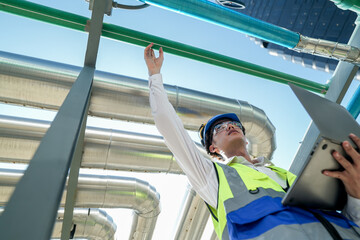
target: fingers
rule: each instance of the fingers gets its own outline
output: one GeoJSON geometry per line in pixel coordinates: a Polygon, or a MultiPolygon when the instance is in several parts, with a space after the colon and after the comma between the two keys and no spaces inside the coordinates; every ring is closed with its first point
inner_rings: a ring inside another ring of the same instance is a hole
{"type": "Polygon", "coordinates": [[[153,46],[153,43],[151,43],[145,48],[144,53],[144,57],[146,58],[151,56],[151,49],[152,51],[151,47],[153,46]]]}
{"type": "Polygon", "coordinates": [[[350,137],[354,142],[357,146],[359,149],[360,147],[360,138],[356,136],[356,135],[351,133],[349,136],[350,136],[350,137]]]}
{"type": "Polygon", "coordinates": [[[162,59],[164,58],[164,54],[163,49],[164,48],[160,47],[159,52],[159,59],[163,60],[162,59]]]}
{"type": "MultiPolygon", "coordinates": [[[[152,58],[157,59],[155,56],[154,50],[152,48],[154,44],[155,43],[151,43],[145,48],[144,53],[144,58],[152,58]]],[[[159,55],[158,59],[162,59],[161,60],[164,58],[164,53],[162,47],[160,47],[159,51],[159,55]]]]}
{"type": "Polygon", "coordinates": [[[328,176],[342,180],[343,180],[343,172],[339,171],[330,171],[327,170],[323,171],[323,174],[327,176],[328,176]]]}
{"type": "Polygon", "coordinates": [[[338,152],[336,151],[335,150],[332,154],[333,156],[342,167],[346,170],[350,172],[353,172],[354,170],[354,168],[351,162],[350,162],[343,156],[338,152]]]}

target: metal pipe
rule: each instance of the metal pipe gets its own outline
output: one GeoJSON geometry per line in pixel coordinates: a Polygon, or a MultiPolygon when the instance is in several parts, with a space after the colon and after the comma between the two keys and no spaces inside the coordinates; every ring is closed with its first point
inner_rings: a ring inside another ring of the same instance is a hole
{"type": "MultiPolygon", "coordinates": [[[[323,40],[306,37],[294,32],[281,27],[270,24],[216,4],[207,0],[139,0],[139,1],[171,10],[180,13],[204,20],[208,22],[232,29],[257,38],[297,51],[321,56],[329,58],[333,58],[344,61],[356,63],[360,63],[360,49],[349,45],[323,40]]],[[[355,4],[347,4],[358,10],[359,7],[355,4]]],[[[338,0],[332,0],[336,2],[341,5],[338,0]]]]}
{"type": "MultiPolygon", "coordinates": [[[[114,222],[112,217],[110,216],[103,210],[92,208],[85,209],[81,208],[75,208],[73,215],[73,226],[77,225],[76,226],[73,238],[84,238],[92,240],[115,240],[115,233],[117,228],[114,222]]],[[[60,238],[63,226],[64,214],[64,209],[59,209],[57,219],[53,231],[52,238],[60,238]]]]}
{"type": "MultiPolygon", "coordinates": [[[[80,68],[63,64],[7,53],[0,53],[0,101],[49,109],[58,109],[80,71],[80,68]]],[[[187,129],[197,131],[200,125],[216,114],[232,112],[238,114],[247,131],[247,137],[250,143],[249,152],[254,156],[264,156],[270,159],[276,147],[275,136],[275,128],[262,110],[244,101],[236,100],[169,85],[165,85],[170,100],[187,129]]],[[[153,123],[153,119],[149,105],[149,96],[148,81],[119,75],[96,71],[95,73],[91,100],[89,108],[89,114],[94,116],[146,123],[153,123]]]]}
{"type": "MultiPolygon", "coordinates": [[[[74,226],[76,225],[74,233],[72,238],[84,238],[92,240],[114,240],[117,227],[113,220],[113,218],[106,213],[106,211],[98,209],[92,208],[85,209],[81,208],[75,208],[72,221],[74,226]]],[[[63,222],[64,214],[64,210],[62,207],[58,212],[51,238],[56,239],[60,238],[63,222]]],[[[4,210],[3,206],[0,210],[0,215],[4,210]]]]}
{"type": "MultiPolygon", "coordinates": [[[[173,155],[166,146],[162,137],[158,136],[142,134],[110,129],[105,129],[93,127],[87,127],[85,133],[84,151],[81,163],[81,167],[86,168],[95,168],[111,170],[146,172],[163,172],[177,174],[183,174],[183,172],[176,162],[173,155]]],[[[28,164],[32,156],[36,150],[41,139],[51,123],[46,121],[22,118],[0,115],[0,162],[8,162],[28,164]]],[[[198,149],[202,152],[204,156],[209,157],[202,146],[198,143],[198,149]]]]}
{"type": "Polygon", "coordinates": [[[138,0],[151,5],[157,6],[179,13],[193,17],[234,30],[235,30],[254,37],[260,38],[266,41],[270,42],[289,48],[294,48],[299,41],[299,34],[278,26],[259,20],[211,2],[207,0],[138,0]]]}
{"type": "MultiPolygon", "coordinates": [[[[138,179],[132,178],[104,175],[98,175],[80,174],[79,178],[76,198],[75,203],[75,207],[106,208],[124,208],[133,209],[137,217],[133,219],[133,224],[137,227],[133,227],[129,239],[151,239],[153,229],[149,229],[148,226],[156,227],[155,226],[160,210],[160,197],[155,188],[148,183],[138,179]]],[[[24,170],[6,169],[0,169],[0,205],[5,206],[14,190],[17,183],[23,175],[24,170]]],[[[65,204],[66,190],[61,201],[61,207],[65,204]]]]}
{"type": "Polygon", "coordinates": [[[204,201],[195,192],[190,185],[188,185],[183,204],[182,208],[181,206],[182,211],[179,216],[179,221],[177,224],[177,230],[173,239],[178,240],[200,240],[203,233],[207,223],[207,221],[210,215],[209,211],[204,201]]]}
{"type": "MultiPolygon", "coordinates": [[[[328,87],[327,85],[317,83],[302,78],[287,74],[247,62],[205,50],[151,35],[114,25],[105,23],[103,25],[102,36],[112,39],[118,40],[140,46],[145,47],[151,42],[155,43],[154,49],[162,46],[165,52],[199,61],[237,71],[273,81],[286,84],[290,82],[306,89],[320,93],[325,93],[328,87]]],[[[0,0],[0,10],[11,13],[61,26],[80,31],[86,31],[88,19],[85,17],[44,6],[27,1],[9,0],[0,0]]],[[[251,26],[246,23],[245,25],[251,26]]],[[[265,33],[269,30],[263,32],[265,33]]]]}
{"type": "Polygon", "coordinates": [[[352,116],[353,116],[356,120],[360,113],[360,87],[359,85],[356,91],[350,100],[348,104],[347,109],[352,116]]]}
{"type": "Polygon", "coordinates": [[[293,50],[303,53],[306,53],[324,57],[333,58],[342,61],[346,61],[352,63],[360,63],[360,49],[349,45],[325,40],[312,38],[300,35],[300,41],[293,50]]]}

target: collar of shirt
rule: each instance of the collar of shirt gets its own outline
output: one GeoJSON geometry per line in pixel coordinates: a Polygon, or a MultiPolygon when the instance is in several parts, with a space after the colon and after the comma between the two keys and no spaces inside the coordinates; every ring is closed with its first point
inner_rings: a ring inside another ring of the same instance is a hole
{"type": "Polygon", "coordinates": [[[272,166],[273,164],[272,162],[265,157],[262,156],[254,159],[253,160],[252,159],[253,163],[250,162],[245,159],[244,157],[240,156],[235,156],[228,159],[227,158],[226,165],[227,165],[233,162],[235,163],[239,163],[245,165],[259,167],[263,167],[272,166]]]}
{"type": "Polygon", "coordinates": [[[225,164],[231,164],[229,163],[234,162],[239,163],[254,169],[255,170],[263,173],[267,175],[276,182],[283,188],[287,188],[286,179],[282,179],[277,173],[273,171],[269,168],[267,167],[273,165],[272,162],[265,157],[259,157],[255,159],[252,160],[252,163],[246,160],[244,157],[240,156],[234,156],[236,157],[229,158],[227,163],[225,164]]]}

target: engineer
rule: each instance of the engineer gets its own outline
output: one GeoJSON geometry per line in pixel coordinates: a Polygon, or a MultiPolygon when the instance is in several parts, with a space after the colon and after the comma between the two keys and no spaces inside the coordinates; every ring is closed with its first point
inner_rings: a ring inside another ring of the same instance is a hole
{"type": "MultiPolygon", "coordinates": [[[[219,115],[212,118],[199,129],[201,140],[207,151],[215,159],[213,163],[202,155],[188,134],[170,102],[164,89],[160,71],[163,63],[164,55],[161,47],[157,58],[151,44],[145,48],[144,55],[149,74],[150,104],[156,127],[163,136],[166,144],[175,157],[178,163],[188,178],[192,186],[208,206],[213,220],[215,230],[220,240],[237,239],[360,239],[360,154],[347,142],[343,142],[343,147],[348,155],[353,159],[353,165],[337,152],[333,153],[333,157],[344,167],[345,171],[323,171],[326,176],[338,178],[344,183],[348,196],[347,204],[341,214],[335,211],[325,211],[304,209],[296,207],[282,206],[281,200],[289,186],[293,183],[295,176],[291,173],[275,166],[263,156],[252,160],[246,148],[247,143],[245,136],[246,131],[237,116],[232,113],[219,115]]],[[[360,147],[360,139],[354,135],[350,135],[351,139],[360,147]]]]}

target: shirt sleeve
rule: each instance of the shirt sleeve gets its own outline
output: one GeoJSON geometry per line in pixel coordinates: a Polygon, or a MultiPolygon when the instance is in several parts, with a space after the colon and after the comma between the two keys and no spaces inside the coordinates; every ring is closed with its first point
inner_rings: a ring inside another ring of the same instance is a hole
{"type": "Polygon", "coordinates": [[[188,178],[190,183],[194,189],[200,196],[206,202],[213,207],[216,208],[217,204],[218,181],[217,181],[215,169],[212,162],[203,156],[187,132],[184,128],[183,124],[168,99],[167,94],[164,88],[161,74],[156,74],[149,77],[149,98],[152,114],[157,128],[164,138],[165,143],[174,156],[177,162],[188,178]]]}
{"type": "Polygon", "coordinates": [[[360,199],[354,198],[348,195],[348,198],[347,203],[343,211],[342,210],[343,215],[355,223],[359,226],[360,226],[360,199]]]}

